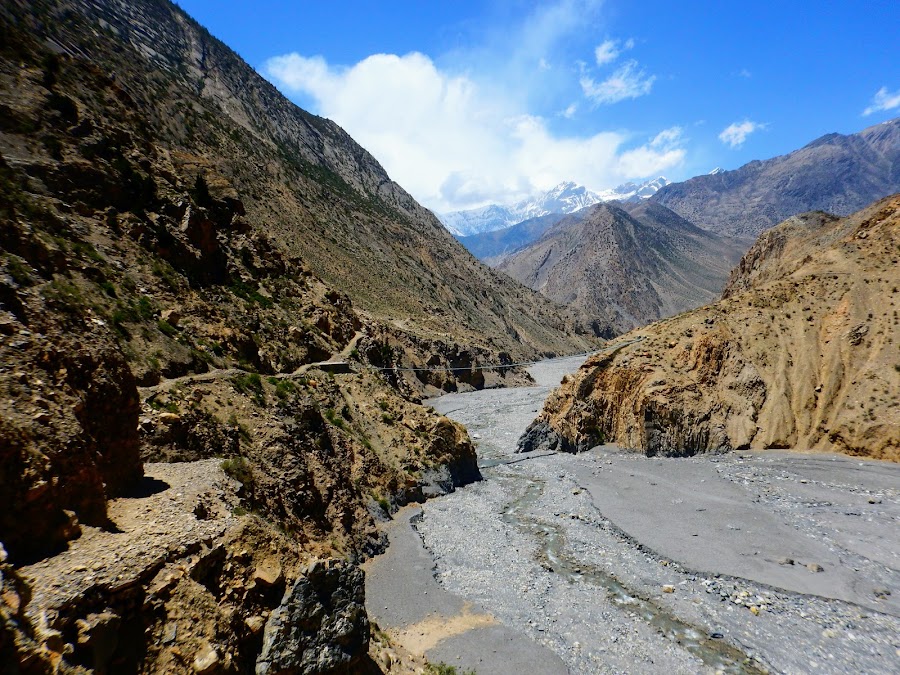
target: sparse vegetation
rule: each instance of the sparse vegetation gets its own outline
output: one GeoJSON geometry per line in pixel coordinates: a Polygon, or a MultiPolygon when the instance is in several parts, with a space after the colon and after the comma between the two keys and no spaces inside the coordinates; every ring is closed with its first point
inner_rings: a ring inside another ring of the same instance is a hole
{"type": "Polygon", "coordinates": [[[251,396],[257,405],[262,406],[266,405],[266,398],[263,384],[259,374],[255,373],[238,374],[231,378],[231,382],[235,390],[243,394],[251,396]]]}
{"type": "Polygon", "coordinates": [[[252,468],[247,460],[243,457],[238,456],[224,460],[221,465],[222,470],[230,477],[236,480],[246,486],[251,486],[254,481],[252,468]]]}
{"type": "Polygon", "coordinates": [[[428,675],[477,675],[476,671],[474,670],[459,671],[455,666],[449,665],[444,662],[440,662],[437,664],[426,663],[425,672],[428,675]]]}

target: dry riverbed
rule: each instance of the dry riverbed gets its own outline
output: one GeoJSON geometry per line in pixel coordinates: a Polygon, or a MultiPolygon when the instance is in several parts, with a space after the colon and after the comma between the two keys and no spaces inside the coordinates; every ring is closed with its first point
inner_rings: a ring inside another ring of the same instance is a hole
{"type": "Polygon", "coordinates": [[[540,386],[443,396],[430,404],[466,425],[478,443],[484,481],[398,515],[390,529],[391,549],[369,565],[367,592],[370,615],[412,651],[479,673],[726,672],[895,673],[900,663],[900,466],[845,457],[786,453],[742,453],[686,459],[646,458],[605,446],[580,455],[514,455],[516,440],[536,413],[551,386],[578,365],[578,360],[557,360],[538,365],[532,372],[540,386]]]}

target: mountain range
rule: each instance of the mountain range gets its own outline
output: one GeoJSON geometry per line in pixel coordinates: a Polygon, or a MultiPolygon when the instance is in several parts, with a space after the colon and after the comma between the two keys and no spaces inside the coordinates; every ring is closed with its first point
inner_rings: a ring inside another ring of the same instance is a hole
{"type": "Polygon", "coordinates": [[[819,210],[838,215],[848,215],[885,196],[900,191],[900,119],[893,119],[849,135],[833,133],[822,136],[796,151],[766,160],[755,160],[733,171],[716,171],[662,187],[652,198],[698,226],[720,234],[752,237],[793,215],[813,210],[819,210]]]}
{"type": "Polygon", "coordinates": [[[510,227],[524,221],[552,214],[569,214],[597,203],[609,201],[638,201],[649,198],[669,182],[665,177],[660,177],[639,184],[628,182],[608,190],[597,192],[570,181],[561,183],[544,194],[506,206],[494,204],[474,209],[445,213],[439,216],[441,221],[448,230],[458,238],[510,227]]]}
{"type": "Polygon", "coordinates": [[[497,268],[559,303],[575,308],[588,318],[594,332],[608,337],[714,300],[721,292],[731,270],[751,242],[719,236],[699,228],[657,203],[643,200],[635,203],[601,203],[564,217],[554,224],[536,241],[503,258],[497,268]]]}

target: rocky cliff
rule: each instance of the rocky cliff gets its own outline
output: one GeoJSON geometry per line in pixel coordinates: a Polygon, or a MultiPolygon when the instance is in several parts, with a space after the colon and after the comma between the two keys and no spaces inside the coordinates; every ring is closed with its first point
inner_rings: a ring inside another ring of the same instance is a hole
{"type": "Polygon", "coordinates": [[[503,259],[497,268],[555,301],[578,310],[599,335],[610,336],[714,300],[721,292],[729,271],[749,243],[721,237],[700,229],[659,204],[645,201],[631,204],[600,204],[563,219],[548,229],[538,240],[503,259]]]}
{"type": "Polygon", "coordinates": [[[593,358],[549,398],[541,414],[520,442],[521,450],[551,447],[576,452],[600,443],[614,443],[651,455],[684,455],[740,449],[792,448],[804,451],[830,451],[900,461],[900,362],[897,357],[900,317],[898,249],[900,242],[900,197],[894,195],[844,219],[814,213],[792,219],[763,234],[733,273],[722,301],[635,331],[611,354],[593,358]]]}
{"type": "Polygon", "coordinates": [[[900,191],[900,120],[891,120],[850,135],[828,134],[791,153],[762,161],[753,161],[733,171],[719,171],[663,187],[651,198],[699,226],[714,232],[734,236],[755,236],[787,218],[808,211],[819,210],[839,215],[848,215],[885,196],[900,191]]]}

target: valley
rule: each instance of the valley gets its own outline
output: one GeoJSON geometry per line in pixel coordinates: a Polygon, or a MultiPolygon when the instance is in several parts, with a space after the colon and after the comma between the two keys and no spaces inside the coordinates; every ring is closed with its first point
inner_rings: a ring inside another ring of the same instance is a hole
{"type": "Polygon", "coordinates": [[[899,581],[897,539],[891,536],[900,508],[900,470],[896,464],[837,456],[790,453],[743,453],[682,459],[649,458],[606,445],[578,455],[539,452],[516,455],[516,440],[555,381],[578,367],[578,360],[540,363],[530,371],[541,387],[448,395],[433,402],[437,409],[464,423],[476,440],[484,481],[397,515],[389,530],[390,553],[367,564],[367,603],[372,616],[399,644],[420,650],[430,659],[483,673],[534,673],[677,672],[850,672],[889,673],[899,655],[900,606],[892,593],[899,581]],[[399,589],[421,573],[428,586],[399,589]],[[390,554],[396,540],[403,552],[403,566],[390,554]]]}
{"type": "MultiPolygon", "coordinates": [[[[688,110],[705,78],[672,74],[642,64],[648,40],[598,35],[608,3],[539,2],[500,20],[482,2],[360,8],[304,3],[213,3],[185,0],[229,45],[171,0],[10,0],[0,5],[0,675],[445,675],[559,673],[889,673],[900,663],[900,305],[900,119],[882,121],[854,134],[829,133],[792,152],[820,122],[791,127],[688,110]],[[686,92],[682,103],[635,114],[653,88],[686,92]],[[423,50],[426,23],[451,51],[440,58],[423,50]],[[513,60],[492,72],[481,61],[502,51],[513,60]],[[750,136],[768,149],[769,160],[750,159],[750,136]]],[[[862,118],[900,108],[900,97],[881,85],[862,118]]],[[[679,44],[664,59],[674,67],[686,46],[679,44]]]]}

